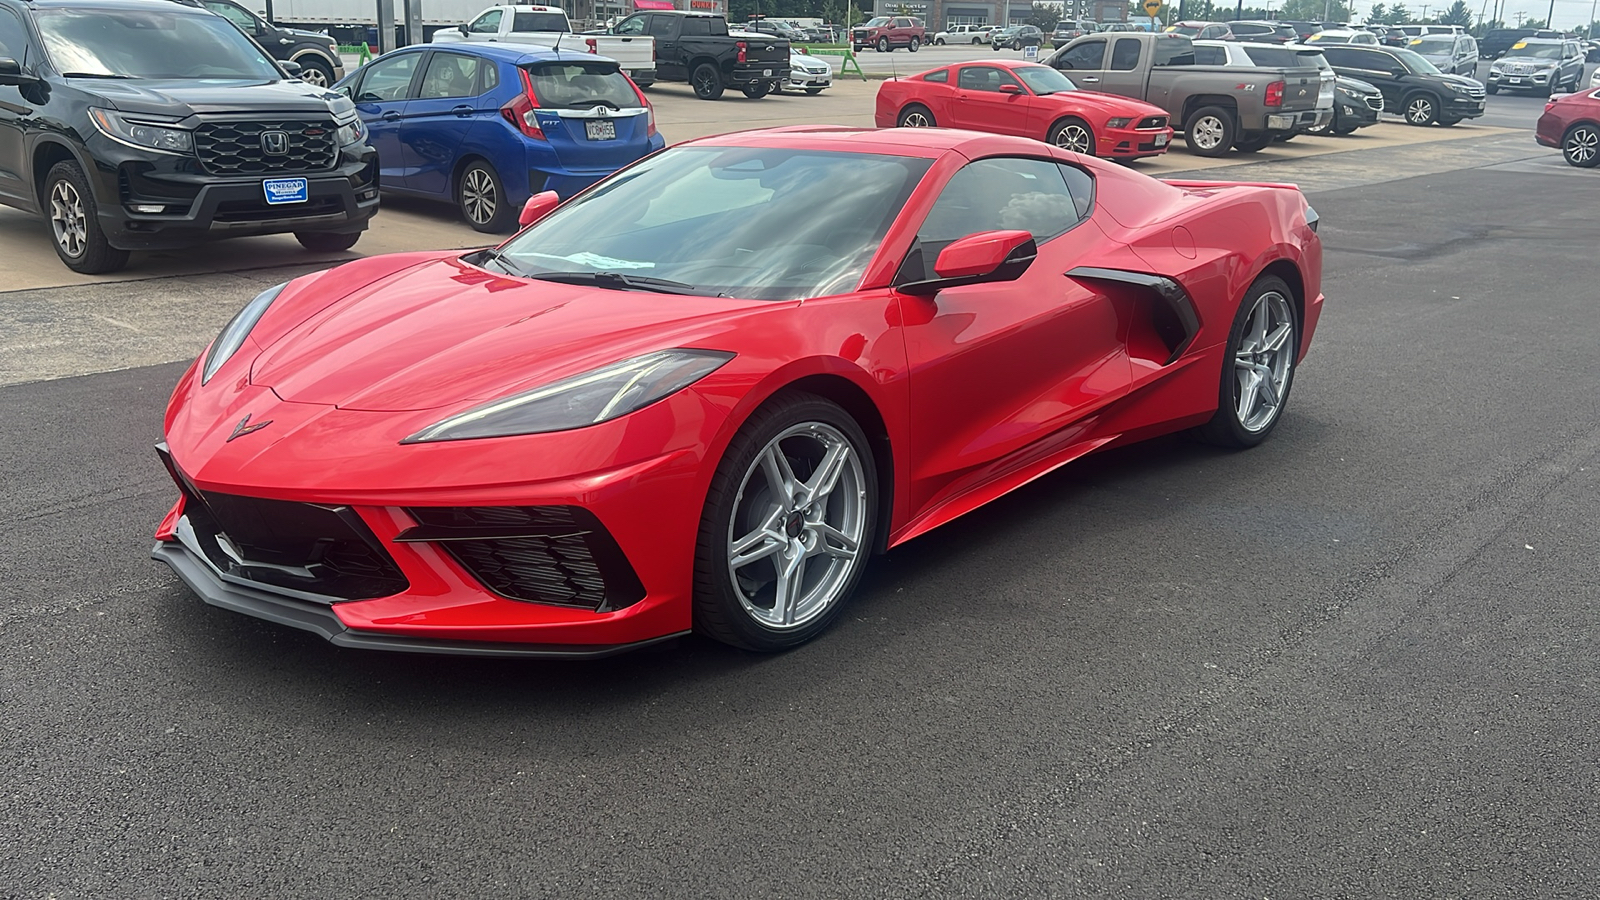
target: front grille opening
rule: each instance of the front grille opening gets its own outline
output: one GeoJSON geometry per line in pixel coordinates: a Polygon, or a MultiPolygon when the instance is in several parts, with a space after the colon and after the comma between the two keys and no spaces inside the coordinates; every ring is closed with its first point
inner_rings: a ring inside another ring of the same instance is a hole
{"type": "Polygon", "coordinates": [[[343,200],[337,196],[311,197],[307,202],[281,205],[269,205],[263,200],[236,200],[224,201],[218,204],[213,219],[218,222],[246,222],[336,214],[344,211],[343,200]]]}
{"type": "Polygon", "coordinates": [[[405,510],[420,524],[396,537],[399,542],[428,542],[443,549],[468,573],[495,594],[512,600],[612,611],[635,603],[644,598],[644,589],[627,558],[598,518],[581,507],[424,507],[405,510]]]}
{"type": "Polygon", "coordinates": [[[299,120],[251,119],[206,122],[196,129],[194,136],[196,153],[208,173],[219,175],[259,175],[325,171],[336,166],[338,155],[336,137],[337,125],[331,120],[299,120]]]}

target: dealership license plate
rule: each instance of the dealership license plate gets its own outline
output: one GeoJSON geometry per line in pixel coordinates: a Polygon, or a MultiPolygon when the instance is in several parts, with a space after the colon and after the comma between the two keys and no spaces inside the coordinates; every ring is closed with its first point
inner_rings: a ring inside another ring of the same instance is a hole
{"type": "Polygon", "coordinates": [[[616,127],[613,121],[587,121],[585,125],[587,139],[593,141],[612,140],[616,139],[616,127]]]}
{"type": "Polygon", "coordinates": [[[1522,78],[1518,77],[1509,77],[1506,79],[1508,83],[1515,84],[1521,83],[1522,78]]]}
{"type": "Polygon", "coordinates": [[[309,199],[308,182],[307,178],[264,179],[263,186],[266,202],[270,205],[279,205],[305,202],[309,199]]]}
{"type": "Polygon", "coordinates": [[[1154,143],[1156,147],[1166,146],[1169,141],[1169,135],[1161,134],[1155,137],[1154,143]]]}

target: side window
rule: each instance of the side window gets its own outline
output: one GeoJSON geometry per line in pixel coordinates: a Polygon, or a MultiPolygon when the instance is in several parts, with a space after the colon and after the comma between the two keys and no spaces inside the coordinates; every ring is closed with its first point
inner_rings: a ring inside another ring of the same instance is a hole
{"type": "Polygon", "coordinates": [[[620,35],[629,35],[637,36],[645,34],[645,17],[639,16],[633,16],[624,20],[615,27],[614,33],[620,35]]]}
{"type": "Polygon", "coordinates": [[[480,34],[498,34],[503,16],[503,9],[493,9],[484,13],[469,25],[469,33],[480,34]]]}
{"type": "Polygon", "coordinates": [[[1324,46],[1322,50],[1325,58],[1333,66],[1349,68],[1362,68],[1362,62],[1357,51],[1352,51],[1332,46],[1324,46]]]}
{"type": "Polygon", "coordinates": [[[925,82],[938,83],[944,84],[949,82],[950,69],[942,69],[925,74],[922,78],[925,82]]]}
{"type": "Polygon", "coordinates": [[[958,88],[965,90],[998,92],[1003,84],[1018,84],[1015,78],[1005,71],[997,67],[977,65],[970,65],[962,68],[958,77],[958,88]]]}
{"type": "Polygon", "coordinates": [[[418,99],[460,98],[474,96],[478,93],[476,87],[481,58],[454,53],[435,52],[427,66],[418,95],[418,99]]]}
{"type": "Polygon", "coordinates": [[[909,271],[903,268],[901,277],[913,280],[936,277],[933,268],[939,252],[961,237],[983,231],[1020,229],[1030,232],[1040,244],[1063,233],[1080,221],[1080,212],[1066,179],[1065,167],[1052,162],[1019,158],[999,158],[973,161],[950,179],[919,230],[917,247],[921,257],[920,261],[908,259],[909,271]]]}
{"type": "Polygon", "coordinates": [[[1059,167],[1066,183],[1079,219],[1087,218],[1093,208],[1094,190],[1095,182],[1090,174],[1075,166],[1060,163],[1059,167]]]}
{"type": "Polygon", "coordinates": [[[1195,65],[1221,66],[1226,65],[1226,52],[1222,47],[1200,46],[1194,46],[1193,51],[1195,65]]]}
{"type": "MultiPolygon", "coordinates": [[[[649,33],[654,36],[670,38],[674,32],[674,17],[664,16],[656,16],[649,19],[649,33]]],[[[687,26],[694,24],[692,20],[686,20],[682,23],[686,26],[683,30],[685,34],[691,33],[687,26]]]]}
{"type": "Polygon", "coordinates": [[[708,36],[714,34],[711,20],[706,18],[695,17],[682,19],[682,36],[708,36]]]}
{"type": "Polygon", "coordinates": [[[1103,68],[1106,42],[1101,40],[1085,42],[1070,48],[1060,57],[1058,67],[1076,70],[1099,70],[1103,68]]]}
{"type": "Polygon", "coordinates": [[[362,79],[356,102],[383,102],[407,99],[409,88],[422,54],[413,52],[395,56],[385,57],[371,64],[362,79]]]}
{"type": "Polygon", "coordinates": [[[11,58],[21,65],[27,65],[32,59],[25,59],[29,45],[27,33],[18,17],[8,9],[0,8],[0,56],[11,58]]]}
{"type": "Polygon", "coordinates": [[[1119,71],[1130,71],[1136,69],[1140,58],[1141,44],[1137,39],[1123,38],[1116,41],[1112,52],[1111,69],[1119,71]]]}
{"type": "Polygon", "coordinates": [[[208,10],[224,17],[248,35],[253,35],[257,33],[257,23],[248,13],[231,4],[207,2],[203,4],[208,10]]]}

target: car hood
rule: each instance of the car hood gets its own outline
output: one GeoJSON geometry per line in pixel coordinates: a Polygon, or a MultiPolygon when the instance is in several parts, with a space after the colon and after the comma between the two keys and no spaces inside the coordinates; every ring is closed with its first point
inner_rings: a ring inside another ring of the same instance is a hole
{"type": "Polygon", "coordinates": [[[1111,94],[1081,90],[1067,91],[1046,95],[1037,99],[1048,101],[1053,100],[1064,106],[1069,106],[1091,110],[1115,117],[1125,116],[1139,118],[1150,116],[1169,116],[1164,109],[1142,101],[1111,94]]]}
{"type": "Polygon", "coordinates": [[[1337,86],[1362,94],[1373,95],[1381,93],[1378,88],[1364,81],[1341,75],[1337,77],[1336,82],[1337,86]]]}
{"type": "Polygon", "coordinates": [[[1555,67],[1559,65],[1559,61],[1540,57],[1521,57],[1508,55],[1500,58],[1495,64],[1517,64],[1536,68],[1555,67]]]}
{"type": "Polygon", "coordinates": [[[103,80],[95,79],[92,91],[123,112],[179,117],[217,112],[324,113],[340,114],[353,110],[353,105],[342,95],[295,80],[258,81],[254,80],[219,79],[103,80]]]}
{"type": "MultiPolygon", "coordinates": [[[[732,320],[754,308],[772,310],[783,303],[610,290],[499,276],[451,257],[433,260],[376,278],[328,303],[325,297],[283,296],[304,318],[276,332],[251,364],[250,382],[271,388],[282,400],[368,411],[410,411],[464,406],[489,400],[647,352],[679,346],[720,348],[718,337],[733,328],[732,320]]],[[[312,280],[302,291],[314,295],[320,284],[312,280]]]]}

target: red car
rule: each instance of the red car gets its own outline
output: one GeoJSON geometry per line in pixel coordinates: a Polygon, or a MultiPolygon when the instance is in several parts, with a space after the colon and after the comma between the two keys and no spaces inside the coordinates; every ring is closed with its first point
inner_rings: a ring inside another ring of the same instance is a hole
{"type": "Polygon", "coordinates": [[[1590,168],[1600,164],[1600,90],[1591,89],[1549,100],[1536,127],[1536,140],[1540,145],[1560,148],[1567,162],[1574,167],[1590,168]]]}
{"type": "Polygon", "coordinates": [[[876,98],[875,123],[880,127],[950,127],[1035,138],[1078,153],[1125,160],[1159,155],[1167,151],[1173,134],[1166,111],[1142,101],[1109,94],[1079,90],[1068,77],[1050,66],[1027,62],[983,61],[938,68],[903,80],[883,81],[876,98]]]}
{"type": "Polygon", "coordinates": [[[162,455],[180,491],[152,551],[207,602],[320,634],[338,645],[429,652],[596,657],[694,631],[752,650],[781,650],[812,638],[836,619],[872,555],[898,546],[1086,454],[1186,428],[1225,447],[1253,447],[1275,430],[1323,305],[1317,217],[1294,186],[1164,182],[1031,140],[950,130],[869,130],[800,126],[704,138],[650,156],[560,205],[552,193],[529,200],[524,231],[490,251],[409,253],[358,260],[266,290],[247,305],[180,379],[165,416],[162,455]]]}

